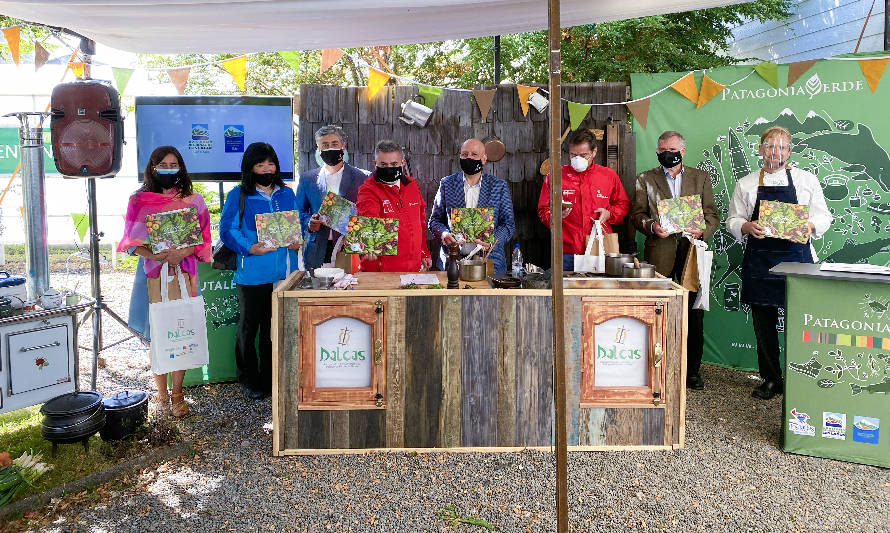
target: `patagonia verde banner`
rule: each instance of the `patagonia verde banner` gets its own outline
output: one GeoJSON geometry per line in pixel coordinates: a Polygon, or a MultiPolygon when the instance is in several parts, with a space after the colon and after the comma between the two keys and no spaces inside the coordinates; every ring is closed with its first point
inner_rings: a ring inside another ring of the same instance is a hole
{"type": "MultiPolygon", "coordinates": [[[[638,173],[659,166],[655,154],[658,135],[667,130],[677,130],[686,138],[685,164],[708,172],[722,223],[708,243],[714,254],[711,276],[711,306],[705,317],[705,361],[728,367],[757,369],[756,346],[749,307],[740,301],[742,260],[745,243],[738,241],[724,228],[732,193],[738,179],[760,168],[759,135],[773,125],[785,127],[792,133],[792,152],[788,162],[816,175],[821,182],[826,201],[835,219],[828,233],[813,242],[818,261],[883,264],[890,261],[890,159],[886,147],[890,147],[890,79],[878,80],[873,93],[859,63],[884,56],[884,52],[819,60],[788,85],[789,64],[777,65],[777,87],[772,86],[751,65],[709,69],[706,76],[725,87],[699,108],[688,98],[669,88],[689,73],[632,74],[631,78],[633,99],[650,97],[646,129],[634,120],[638,173]]],[[[702,86],[702,72],[695,72],[696,85],[702,86]]],[[[785,317],[780,315],[778,329],[784,333],[785,317]]]]}
{"type": "Polygon", "coordinates": [[[236,377],[235,348],[235,339],[239,317],[239,307],[236,286],[233,281],[234,271],[213,269],[208,263],[198,263],[198,282],[204,303],[207,337],[209,349],[209,363],[201,367],[187,370],[184,379],[184,386],[191,386],[215,382],[234,381],[236,377]]]}
{"type": "MultiPolygon", "coordinates": [[[[19,163],[21,155],[21,151],[19,135],[19,129],[14,127],[0,127],[0,175],[13,173],[19,163]]],[[[44,158],[44,170],[46,174],[58,173],[54,165],[50,136],[49,121],[46,121],[46,126],[44,129],[44,144],[43,148],[44,158]]]]}

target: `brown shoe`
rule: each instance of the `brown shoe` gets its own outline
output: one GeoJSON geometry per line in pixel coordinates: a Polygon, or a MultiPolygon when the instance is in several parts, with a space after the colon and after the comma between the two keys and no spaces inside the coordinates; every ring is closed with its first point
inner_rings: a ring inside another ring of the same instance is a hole
{"type": "Polygon", "coordinates": [[[189,415],[190,411],[187,403],[185,402],[183,393],[172,393],[171,397],[172,407],[171,413],[175,418],[180,419],[189,415]]]}

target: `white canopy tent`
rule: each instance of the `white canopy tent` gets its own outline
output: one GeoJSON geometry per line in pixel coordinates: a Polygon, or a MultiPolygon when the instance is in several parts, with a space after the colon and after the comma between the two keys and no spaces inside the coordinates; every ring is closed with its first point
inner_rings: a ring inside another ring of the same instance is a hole
{"type": "MultiPolygon", "coordinates": [[[[67,28],[104,45],[126,51],[140,53],[235,53],[401,44],[468,38],[547,29],[548,2],[541,0],[261,0],[249,1],[209,0],[40,0],[14,1],[0,0],[0,14],[31,22],[67,28]]],[[[679,12],[739,3],[739,0],[561,0],[561,26],[565,27],[672,12],[679,12]]]]}

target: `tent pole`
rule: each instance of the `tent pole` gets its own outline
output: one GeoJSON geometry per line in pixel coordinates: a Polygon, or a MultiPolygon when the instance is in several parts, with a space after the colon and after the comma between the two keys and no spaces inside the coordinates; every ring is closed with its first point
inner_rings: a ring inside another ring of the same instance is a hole
{"type": "Polygon", "coordinates": [[[557,533],[568,532],[567,459],[566,384],[564,332],[563,273],[562,268],[563,244],[561,214],[562,193],[561,178],[561,148],[560,133],[562,124],[561,107],[561,59],[560,0],[549,0],[548,16],[550,117],[550,187],[552,259],[552,298],[554,365],[554,389],[556,460],[556,475],[557,533]]]}

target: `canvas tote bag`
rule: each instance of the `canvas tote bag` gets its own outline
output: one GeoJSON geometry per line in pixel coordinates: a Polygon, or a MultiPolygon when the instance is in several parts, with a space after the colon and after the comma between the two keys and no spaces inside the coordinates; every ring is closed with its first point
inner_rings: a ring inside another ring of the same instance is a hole
{"type": "Polygon", "coordinates": [[[579,272],[605,272],[605,249],[601,222],[595,219],[591,233],[588,237],[584,255],[574,255],[574,271],[579,272]]]}
{"type": "Polygon", "coordinates": [[[176,270],[181,298],[170,301],[168,288],[170,280],[168,263],[164,263],[161,269],[160,284],[161,298],[159,302],[149,303],[149,314],[151,342],[152,371],[156,374],[164,374],[172,371],[193,369],[209,363],[209,356],[203,296],[191,296],[186,284],[181,268],[177,265],[176,270]]]}

